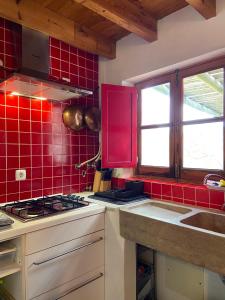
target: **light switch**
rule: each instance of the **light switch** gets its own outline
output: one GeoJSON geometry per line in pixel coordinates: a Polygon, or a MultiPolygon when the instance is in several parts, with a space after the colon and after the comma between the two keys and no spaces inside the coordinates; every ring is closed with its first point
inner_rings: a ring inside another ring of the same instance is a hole
{"type": "Polygon", "coordinates": [[[26,180],[26,170],[24,169],[18,169],[20,170],[16,170],[15,174],[15,178],[17,182],[18,181],[26,180]]]}

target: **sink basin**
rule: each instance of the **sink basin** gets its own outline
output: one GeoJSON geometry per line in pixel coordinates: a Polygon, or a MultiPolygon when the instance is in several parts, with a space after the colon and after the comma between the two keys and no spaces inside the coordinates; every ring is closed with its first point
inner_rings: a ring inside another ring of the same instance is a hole
{"type": "Polygon", "coordinates": [[[190,225],[191,226],[200,228],[208,230],[219,233],[225,234],[225,216],[214,214],[205,212],[201,212],[194,215],[192,216],[182,220],[181,222],[184,224],[190,225]]]}
{"type": "Polygon", "coordinates": [[[191,211],[190,209],[182,207],[176,206],[175,206],[168,204],[153,202],[148,202],[150,203],[146,203],[132,207],[129,209],[130,211],[140,215],[156,218],[169,219],[177,217],[183,214],[185,214],[191,211]]]}

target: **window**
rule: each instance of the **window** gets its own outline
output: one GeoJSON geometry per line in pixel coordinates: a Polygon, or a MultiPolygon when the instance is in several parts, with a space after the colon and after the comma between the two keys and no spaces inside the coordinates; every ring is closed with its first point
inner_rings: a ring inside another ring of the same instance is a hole
{"type": "Polygon", "coordinates": [[[139,158],[138,173],[148,175],[158,175],[196,181],[202,181],[203,177],[210,172],[220,174],[224,172],[224,72],[225,58],[211,62],[176,71],[169,74],[145,81],[137,84],[140,98],[139,113],[139,158]]]}

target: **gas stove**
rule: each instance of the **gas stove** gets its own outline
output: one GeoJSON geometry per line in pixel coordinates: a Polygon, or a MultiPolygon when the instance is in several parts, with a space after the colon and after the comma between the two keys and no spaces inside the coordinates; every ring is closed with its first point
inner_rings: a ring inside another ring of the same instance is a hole
{"type": "Polygon", "coordinates": [[[10,203],[0,207],[0,209],[10,215],[19,219],[24,222],[25,222],[53,215],[75,209],[76,209],[90,205],[88,201],[84,201],[84,197],[73,195],[54,195],[52,196],[45,196],[41,198],[28,200],[29,201],[23,201],[10,203]]]}

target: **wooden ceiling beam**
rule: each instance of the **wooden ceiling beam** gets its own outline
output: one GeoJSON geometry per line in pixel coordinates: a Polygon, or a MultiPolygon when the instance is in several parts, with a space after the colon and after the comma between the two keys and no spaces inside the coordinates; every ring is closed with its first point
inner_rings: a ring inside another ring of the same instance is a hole
{"type": "Polygon", "coordinates": [[[63,41],[78,48],[112,59],[116,57],[116,44],[110,40],[101,37],[89,29],[74,22],[38,4],[38,1],[32,0],[6,0],[0,0],[0,16],[7,19],[25,26],[36,30],[63,41]]]}
{"type": "Polygon", "coordinates": [[[216,0],[185,0],[185,1],[198,11],[205,19],[208,19],[216,16],[216,0]]]}
{"type": "Polygon", "coordinates": [[[139,6],[135,5],[131,1],[123,0],[72,0],[75,2],[80,4],[98,14],[114,23],[127,30],[141,37],[150,42],[157,40],[157,21],[139,6]]]}

